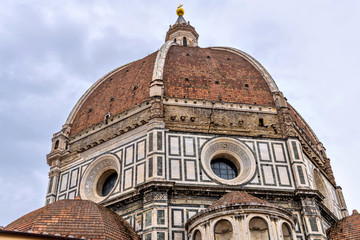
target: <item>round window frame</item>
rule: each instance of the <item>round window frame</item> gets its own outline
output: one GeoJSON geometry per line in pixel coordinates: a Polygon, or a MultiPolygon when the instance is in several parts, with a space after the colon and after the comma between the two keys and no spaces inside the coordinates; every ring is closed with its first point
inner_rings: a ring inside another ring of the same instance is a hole
{"type": "Polygon", "coordinates": [[[96,184],[95,189],[97,195],[101,197],[105,197],[112,193],[115,187],[119,177],[119,175],[118,173],[114,168],[110,167],[111,168],[107,168],[99,174],[99,177],[95,180],[96,184]],[[117,177],[114,185],[108,194],[104,195],[102,194],[104,185],[106,181],[113,173],[117,173],[117,177]]]}
{"type": "Polygon", "coordinates": [[[212,172],[221,179],[227,180],[231,180],[236,178],[237,177],[241,174],[241,168],[242,170],[241,162],[239,159],[228,153],[223,151],[220,151],[220,152],[212,157],[210,161],[210,167],[212,172]],[[211,165],[212,165],[213,160],[214,161],[218,159],[223,159],[228,161],[232,163],[235,167],[237,172],[237,176],[235,178],[229,179],[222,178],[215,173],[214,172],[211,165]]]}
{"type": "Polygon", "coordinates": [[[107,155],[102,156],[92,162],[85,172],[81,180],[80,187],[80,198],[85,199],[91,200],[98,203],[103,201],[109,197],[115,191],[116,187],[119,183],[120,179],[120,167],[119,160],[115,156],[107,154],[107,155]],[[102,195],[102,189],[99,189],[100,185],[101,185],[101,181],[105,180],[109,175],[104,177],[109,171],[116,172],[118,176],[114,186],[109,193],[105,196],[102,195]]]}
{"type": "Polygon", "coordinates": [[[201,150],[200,160],[202,167],[207,175],[212,179],[219,183],[226,185],[235,186],[243,185],[247,183],[252,180],[255,175],[256,171],[256,161],[253,152],[249,148],[249,147],[240,141],[233,138],[223,137],[212,139],[205,143],[201,150]],[[229,180],[221,178],[214,173],[211,167],[211,162],[215,159],[222,156],[226,157],[222,157],[230,161],[237,167],[238,171],[238,175],[234,178],[229,180]]]}

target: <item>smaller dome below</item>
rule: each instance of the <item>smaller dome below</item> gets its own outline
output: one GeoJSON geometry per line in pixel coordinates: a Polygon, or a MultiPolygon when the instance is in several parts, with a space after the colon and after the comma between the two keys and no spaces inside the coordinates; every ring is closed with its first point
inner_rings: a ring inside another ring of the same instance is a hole
{"type": "Polygon", "coordinates": [[[24,216],[14,221],[4,228],[3,230],[25,232],[31,232],[37,234],[44,234],[56,236],[67,237],[71,236],[75,238],[96,239],[123,240],[127,240],[140,239],[133,228],[121,217],[115,213],[105,208],[100,205],[88,200],[61,200],[48,205],[47,205],[24,216]]]}
{"type": "Polygon", "coordinates": [[[344,240],[342,239],[351,240],[356,240],[360,239],[360,214],[356,211],[358,210],[354,210],[352,215],[344,218],[340,220],[327,230],[327,235],[329,240],[344,240]]]}
{"type": "Polygon", "coordinates": [[[252,203],[269,204],[268,202],[260,199],[252,195],[242,191],[236,191],[228,193],[218,200],[214,202],[211,206],[208,207],[208,209],[211,209],[233,205],[248,203],[252,203]]]}

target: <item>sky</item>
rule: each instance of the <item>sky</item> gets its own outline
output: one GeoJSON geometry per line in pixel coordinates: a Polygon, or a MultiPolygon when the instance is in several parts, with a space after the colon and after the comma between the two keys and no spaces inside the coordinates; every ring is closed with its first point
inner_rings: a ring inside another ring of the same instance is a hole
{"type": "Polygon", "coordinates": [[[177,20],[176,9],[179,3],[184,5],[185,17],[196,29],[200,36],[199,47],[220,46],[229,46],[245,51],[257,59],[269,72],[287,99],[307,121],[327,150],[332,166],[337,184],[341,185],[350,214],[354,208],[360,210],[360,162],[358,158],[360,123],[360,114],[357,106],[360,102],[360,84],[358,72],[360,68],[360,1],[356,0],[298,0],[290,1],[286,0],[220,1],[210,0],[156,1],[136,0],[129,1],[115,0],[2,0],[0,11],[0,201],[0,226],[5,226],[19,217],[44,205],[47,186],[49,168],[46,163],[46,156],[50,151],[52,134],[60,131],[73,107],[84,92],[98,79],[113,69],[129,62],[142,58],[159,49],[164,42],[166,31],[177,20]]]}

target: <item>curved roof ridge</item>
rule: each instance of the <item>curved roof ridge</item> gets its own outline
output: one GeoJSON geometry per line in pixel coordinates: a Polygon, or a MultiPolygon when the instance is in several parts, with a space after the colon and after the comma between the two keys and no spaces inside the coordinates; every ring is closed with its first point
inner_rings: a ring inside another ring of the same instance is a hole
{"type": "Polygon", "coordinates": [[[36,222],[39,217],[41,213],[48,205],[47,205],[28,213],[21,217],[22,220],[23,218],[24,225],[19,229],[20,228],[12,225],[16,225],[15,222],[17,222],[20,218],[13,221],[7,225],[4,229],[4,230],[8,230],[10,228],[12,231],[17,230],[21,232],[35,231],[34,230],[34,226],[30,226],[30,228],[25,230],[26,226],[32,224],[30,223],[36,222]]]}
{"type": "Polygon", "coordinates": [[[109,77],[125,68],[138,60],[137,60],[121,66],[109,72],[92,84],[90,88],[86,90],[86,92],[82,95],[73,108],[68,117],[65,123],[66,124],[71,124],[73,121],[78,111],[87,98],[99,85],[109,77]]]}
{"type": "MultiPolygon", "coordinates": [[[[104,120],[107,113],[110,113],[112,117],[145,101],[150,98],[150,92],[149,88],[151,83],[151,78],[157,52],[157,50],[147,56],[131,63],[116,69],[97,81],[81,98],[75,106],[66,123],[70,128],[70,135],[74,135],[91,126],[104,120]]],[[[64,128],[68,126],[63,126],[64,128]]]]}
{"type": "Polygon", "coordinates": [[[100,238],[117,240],[136,239],[140,239],[134,229],[120,216],[108,209],[96,203],[89,200],[76,200],[64,199],[45,206],[28,214],[18,219],[6,226],[4,230],[26,232],[30,230],[36,233],[42,234],[44,232],[50,235],[60,234],[62,236],[67,236],[71,235],[75,237],[84,237],[88,239],[100,239],[100,238]]]}
{"type": "Polygon", "coordinates": [[[169,50],[171,46],[176,45],[178,45],[177,44],[171,41],[166,41],[161,47],[157,54],[153,71],[152,80],[153,81],[159,79],[163,80],[163,74],[166,57],[169,50]]]}
{"type": "Polygon", "coordinates": [[[254,67],[259,71],[264,78],[270,89],[272,93],[280,92],[278,88],[278,87],[270,74],[261,63],[257,61],[257,60],[247,53],[238,49],[229,47],[220,46],[216,46],[214,47],[208,47],[212,49],[213,49],[229,51],[239,55],[245,59],[254,67]]]}
{"type": "Polygon", "coordinates": [[[234,191],[226,194],[207,208],[208,210],[211,209],[233,205],[245,203],[257,203],[269,205],[269,204],[271,204],[264,200],[258,198],[244,191],[234,191]]]}
{"type": "Polygon", "coordinates": [[[355,209],[351,215],[343,218],[338,221],[325,231],[329,240],[333,240],[352,239],[358,239],[360,232],[360,215],[355,209]]]}
{"type": "Polygon", "coordinates": [[[318,144],[320,142],[317,136],[310,126],[306,121],[298,112],[291,104],[287,102],[288,106],[290,106],[290,108],[296,115],[304,124],[308,129],[310,134],[311,134],[311,137],[313,137],[315,141],[314,145],[315,144],[318,144]]]}

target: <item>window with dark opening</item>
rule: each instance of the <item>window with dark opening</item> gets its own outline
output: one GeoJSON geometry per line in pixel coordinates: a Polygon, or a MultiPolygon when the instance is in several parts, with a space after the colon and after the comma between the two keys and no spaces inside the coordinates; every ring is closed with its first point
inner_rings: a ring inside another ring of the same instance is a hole
{"type": "Polygon", "coordinates": [[[54,147],[54,149],[57,149],[59,146],[59,140],[56,140],[54,147]]]}
{"type": "Polygon", "coordinates": [[[105,124],[108,124],[108,122],[110,118],[110,114],[106,114],[105,117],[105,124]]]}
{"type": "Polygon", "coordinates": [[[187,46],[187,41],[186,37],[183,37],[183,46],[187,46]]]}
{"type": "Polygon", "coordinates": [[[228,180],[236,178],[238,175],[238,171],[234,163],[229,160],[225,158],[217,158],[211,161],[211,168],[214,173],[220,178],[228,180]]]}
{"type": "Polygon", "coordinates": [[[111,191],[115,185],[116,181],[118,177],[118,174],[116,172],[112,173],[110,176],[109,175],[106,179],[103,185],[102,190],[102,196],[107,196],[111,191]]]}
{"type": "Polygon", "coordinates": [[[259,118],[259,125],[260,127],[264,127],[264,122],[263,118],[259,118]]]}

